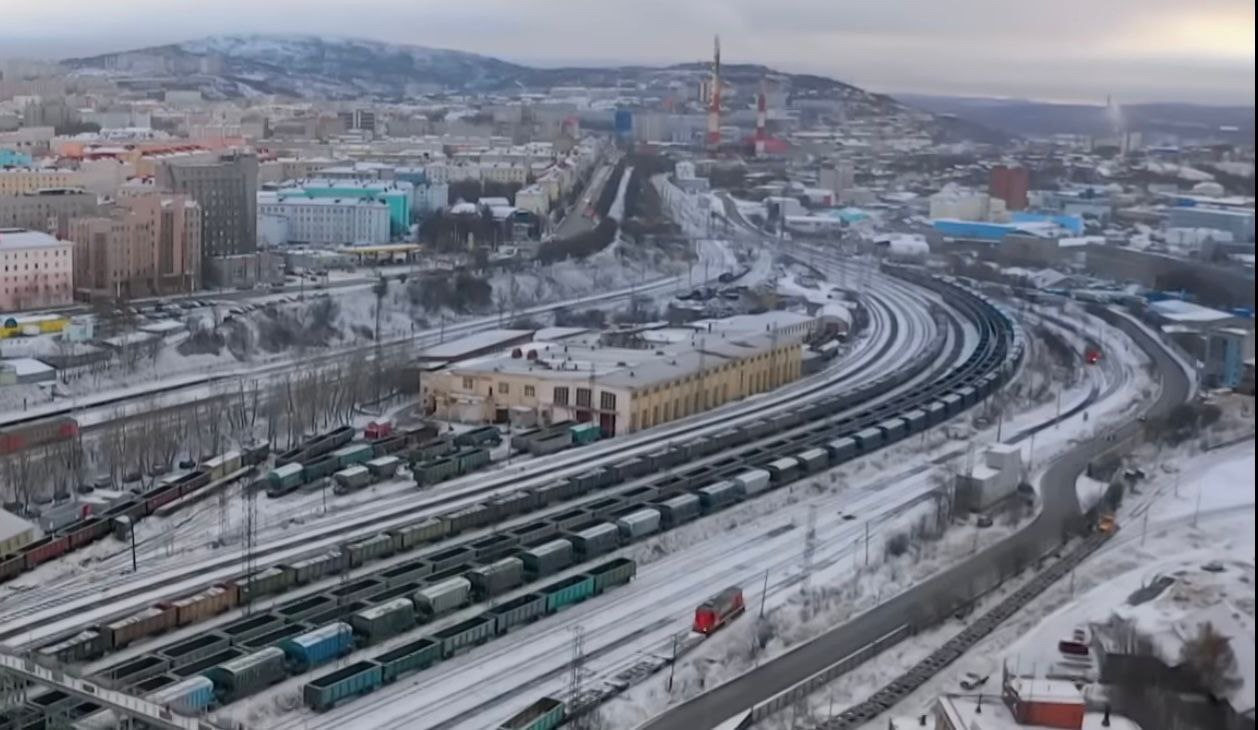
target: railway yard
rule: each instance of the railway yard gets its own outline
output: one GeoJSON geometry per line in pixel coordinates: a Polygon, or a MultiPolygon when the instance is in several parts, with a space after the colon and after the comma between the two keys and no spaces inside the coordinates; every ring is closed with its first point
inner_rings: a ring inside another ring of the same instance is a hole
{"type": "MultiPolygon", "coordinates": [[[[569,423],[518,434],[508,445],[494,428],[448,433],[427,426],[336,428],[276,455],[263,443],[247,444],[183,472],[0,561],[0,636],[9,652],[151,703],[130,715],[161,727],[196,718],[206,727],[412,727],[419,707],[429,728],[542,728],[553,720],[596,711],[614,697],[681,667],[688,694],[696,692],[695,658],[753,640],[757,620],[739,615],[791,608],[810,583],[845,581],[936,500],[944,463],[959,453],[926,438],[972,410],[985,411],[1026,368],[1027,335],[1012,309],[958,282],[921,271],[797,248],[821,277],[861,281],[867,325],[816,373],[774,390],[632,434],[602,440],[569,423]]],[[[29,707],[10,714],[19,727],[54,710],[81,727],[112,727],[125,707],[54,688],[31,696],[29,707]]],[[[1108,376],[1084,382],[1066,417],[1113,395],[1123,380],[1108,376]]],[[[1064,418],[1018,419],[1016,443],[1064,418]]],[[[210,393],[209,379],[172,387],[170,398],[210,393]]],[[[423,334],[390,347],[421,349],[436,340],[423,334]]],[[[490,328],[489,321],[460,325],[463,334],[490,328]]]]}

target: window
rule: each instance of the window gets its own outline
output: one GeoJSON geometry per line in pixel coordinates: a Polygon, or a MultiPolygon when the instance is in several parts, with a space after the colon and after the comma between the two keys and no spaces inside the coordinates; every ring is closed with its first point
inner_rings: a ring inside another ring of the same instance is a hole
{"type": "Polygon", "coordinates": [[[499,395],[509,395],[509,384],[505,382],[499,382],[497,385],[497,391],[499,395]]]}
{"type": "Polygon", "coordinates": [[[600,409],[604,411],[614,411],[616,408],[616,397],[615,393],[607,392],[605,391],[600,393],[600,409]]]}
{"type": "Polygon", "coordinates": [[[592,406],[592,393],[590,388],[577,388],[576,395],[576,406],[588,408],[592,406]]]}
{"type": "Polygon", "coordinates": [[[569,405],[569,388],[565,386],[556,386],[553,391],[553,402],[557,405],[569,405]]]}
{"type": "Polygon", "coordinates": [[[464,376],[462,379],[462,385],[463,389],[468,390],[473,390],[475,386],[474,385],[474,377],[464,376]]]}
{"type": "Polygon", "coordinates": [[[523,388],[523,393],[525,397],[535,397],[535,387],[531,385],[525,385],[523,388]]]}

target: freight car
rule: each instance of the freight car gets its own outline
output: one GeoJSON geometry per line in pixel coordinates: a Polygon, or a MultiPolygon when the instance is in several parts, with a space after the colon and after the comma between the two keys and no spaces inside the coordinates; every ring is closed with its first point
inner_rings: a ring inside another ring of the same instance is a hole
{"type": "Polygon", "coordinates": [[[536,702],[510,718],[498,727],[498,730],[554,730],[563,724],[566,718],[566,707],[564,703],[558,700],[547,697],[536,702]]]}
{"type": "Polygon", "coordinates": [[[70,417],[54,417],[20,425],[7,426],[0,429],[0,455],[8,455],[29,448],[72,440],[79,436],[79,426],[76,420],[70,417]]]}
{"type": "Polygon", "coordinates": [[[148,695],[146,699],[150,702],[176,713],[187,716],[195,716],[206,711],[215,702],[215,686],[209,678],[202,676],[195,676],[176,682],[148,695]]]}
{"type": "Polygon", "coordinates": [[[284,652],[290,673],[300,673],[348,654],[354,647],[354,632],[350,625],[343,622],[335,622],[284,640],[279,644],[279,648],[284,652]]]}
{"type": "Polygon", "coordinates": [[[251,695],[287,677],[286,654],[279,647],[269,647],[253,653],[246,655],[209,669],[204,673],[214,684],[216,696],[220,702],[225,703],[251,695]]]}

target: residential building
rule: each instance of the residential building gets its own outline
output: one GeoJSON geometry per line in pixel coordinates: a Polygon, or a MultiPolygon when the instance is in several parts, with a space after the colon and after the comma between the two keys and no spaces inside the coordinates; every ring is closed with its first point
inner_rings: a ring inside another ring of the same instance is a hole
{"type": "Polygon", "coordinates": [[[11,228],[24,228],[65,235],[62,225],[68,218],[95,214],[97,207],[97,195],[76,189],[48,188],[16,195],[0,195],[0,227],[11,228]]]}
{"type": "Polygon", "coordinates": [[[310,198],[300,193],[294,194],[259,192],[258,211],[260,217],[277,217],[285,220],[285,243],[292,242],[345,245],[363,243],[382,244],[390,241],[390,212],[388,203],[385,199],[373,197],[357,198],[310,198]]]}
{"type": "Polygon", "coordinates": [[[74,281],[76,294],[83,299],[114,298],[123,299],[194,291],[201,286],[201,242],[202,224],[200,207],[187,196],[151,194],[122,199],[119,205],[100,215],[78,218],[69,221],[68,232],[75,249],[74,281]]]}
{"type": "Polygon", "coordinates": [[[1007,209],[1011,211],[1017,211],[1024,210],[1028,204],[1028,194],[1030,183],[1029,171],[1025,167],[1015,166],[998,165],[990,172],[989,193],[991,197],[1003,200],[1007,209]]]}
{"type": "Polygon", "coordinates": [[[80,187],[77,173],[73,170],[61,169],[15,168],[0,169],[0,196],[28,193],[48,188],[71,188],[80,187]]]}
{"type": "Polygon", "coordinates": [[[1198,206],[1177,206],[1169,208],[1167,226],[1173,228],[1199,228],[1222,231],[1230,233],[1234,242],[1253,242],[1255,238],[1255,212],[1253,208],[1244,209],[1198,206]]]}
{"type": "Polygon", "coordinates": [[[851,190],[855,183],[855,168],[851,160],[841,159],[831,164],[822,166],[818,172],[818,185],[822,188],[832,191],[836,200],[843,200],[845,192],[851,190]]]}
{"type": "Polygon", "coordinates": [[[341,121],[347,131],[365,131],[373,133],[377,132],[377,120],[374,112],[366,109],[357,109],[350,111],[343,111],[338,113],[338,117],[341,121]]]}
{"type": "Polygon", "coordinates": [[[543,217],[550,211],[550,197],[542,186],[535,184],[521,189],[515,195],[515,208],[530,212],[543,217]]]}
{"type": "Polygon", "coordinates": [[[189,196],[201,207],[201,250],[204,257],[247,254],[254,252],[257,246],[256,216],[258,164],[256,155],[237,153],[226,153],[213,162],[170,161],[160,165],[157,171],[157,184],[162,190],[189,196]]]}
{"type": "Polygon", "coordinates": [[[566,420],[597,423],[606,436],[630,433],[666,423],[784,385],[801,376],[801,339],[799,335],[749,334],[738,336],[690,333],[689,338],[676,343],[642,348],[605,346],[597,336],[518,345],[506,353],[490,355],[450,365],[426,378],[424,395],[427,406],[442,418],[474,422],[504,422],[518,418],[522,422],[555,422],[566,420]]]}
{"type": "Polygon", "coordinates": [[[412,183],[401,181],[346,180],[333,180],[318,178],[301,181],[278,192],[290,197],[301,195],[313,199],[372,199],[384,201],[389,208],[390,236],[402,236],[408,232],[411,221],[413,187],[412,183]]]}
{"type": "Polygon", "coordinates": [[[0,282],[0,311],[17,311],[26,309],[59,306],[72,303],[73,261],[73,244],[44,233],[18,228],[0,228],[0,263],[4,268],[0,282]]]}
{"type": "Polygon", "coordinates": [[[53,126],[23,126],[15,130],[7,132],[0,132],[0,147],[6,148],[35,157],[43,155],[49,152],[51,143],[56,134],[53,126]]]}
{"type": "Polygon", "coordinates": [[[32,163],[32,158],[29,154],[8,148],[0,148],[0,168],[7,167],[29,167],[32,163]]]}
{"type": "Polygon", "coordinates": [[[949,184],[929,198],[929,218],[968,221],[983,221],[1002,222],[1007,219],[1004,201],[986,194],[949,184]]]}

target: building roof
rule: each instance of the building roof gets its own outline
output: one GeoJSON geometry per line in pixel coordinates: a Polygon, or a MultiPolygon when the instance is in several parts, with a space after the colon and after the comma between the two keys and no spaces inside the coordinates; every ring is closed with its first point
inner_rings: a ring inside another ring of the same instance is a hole
{"type": "Polygon", "coordinates": [[[0,248],[25,249],[72,245],[68,242],[62,241],[46,233],[16,228],[0,228],[0,248]]]}
{"type": "Polygon", "coordinates": [[[34,525],[26,520],[16,515],[2,509],[0,509],[0,541],[6,541],[27,531],[34,529],[34,525]]]}
{"type": "MultiPolygon", "coordinates": [[[[978,696],[964,696],[946,695],[938,698],[937,707],[955,727],[971,730],[1040,730],[1046,726],[1021,724],[1016,721],[1008,707],[996,695],[984,694],[980,702],[978,696]]],[[[1098,712],[1085,713],[1080,730],[1142,730],[1138,724],[1126,718],[1111,713],[1108,726],[1104,725],[1105,714],[1098,712]]],[[[889,726],[893,730],[908,730],[912,728],[922,728],[919,717],[899,717],[891,720],[889,726]]],[[[926,727],[936,727],[932,720],[926,727]]]]}
{"type": "Polygon", "coordinates": [[[431,360],[454,359],[472,354],[489,348],[502,347],[521,338],[533,336],[532,330],[512,329],[495,329],[468,335],[452,341],[436,345],[426,349],[421,355],[423,359],[431,360]]]}
{"type": "Polygon", "coordinates": [[[7,368],[12,368],[18,377],[23,377],[53,372],[54,368],[36,359],[30,358],[13,358],[2,360],[3,366],[7,368]]]}
{"type": "Polygon", "coordinates": [[[1216,322],[1233,319],[1231,314],[1178,299],[1169,299],[1151,303],[1150,308],[1163,318],[1179,322],[1195,322],[1199,323],[1216,322]]]}

